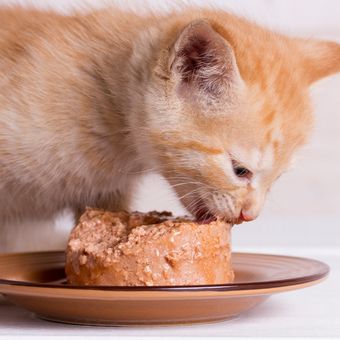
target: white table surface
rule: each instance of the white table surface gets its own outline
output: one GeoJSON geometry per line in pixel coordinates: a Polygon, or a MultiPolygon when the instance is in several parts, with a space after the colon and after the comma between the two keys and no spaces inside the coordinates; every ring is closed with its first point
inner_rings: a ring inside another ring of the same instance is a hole
{"type": "MultiPolygon", "coordinates": [[[[339,291],[340,273],[340,249],[331,248],[325,249],[300,248],[287,250],[275,249],[261,250],[261,252],[311,257],[325,262],[331,266],[331,274],[325,281],[318,285],[304,289],[280,294],[273,296],[263,304],[236,319],[224,322],[211,324],[188,326],[146,327],[94,327],[60,324],[37,319],[33,314],[11,304],[3,299],[0,299],[0,338],[19,338],[32,339],[61,338],[65,339],[77,337],[96,338],[108,337],[118,339],[144,338],[161,339],[176,337],[190,338],[205,337],[252,338],[287,338],[296,337],[300,338],[325,337],[340,337],[340,295],[339,291]]],[[[253,251],[258,249],[249,249],[253,251]]]]}

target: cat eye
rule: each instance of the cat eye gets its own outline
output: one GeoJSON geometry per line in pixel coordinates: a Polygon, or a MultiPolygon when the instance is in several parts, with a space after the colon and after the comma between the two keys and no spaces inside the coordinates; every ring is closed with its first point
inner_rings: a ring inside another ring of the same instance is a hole
{"type": "Polygon", "coordinates": [[[250,174],[250,171],[247,169],[242,167],[238,167],[234,169],[235,174],[239,177],[245,177],[250,174]]]}
{"type": "Polygon", "coordinates": [[[250,179],[252,175],[252,172],[246,168],[238,164],[234,161],[233,162],[233,170],[236,176],[240,178],[245,178],[250,179]]]}

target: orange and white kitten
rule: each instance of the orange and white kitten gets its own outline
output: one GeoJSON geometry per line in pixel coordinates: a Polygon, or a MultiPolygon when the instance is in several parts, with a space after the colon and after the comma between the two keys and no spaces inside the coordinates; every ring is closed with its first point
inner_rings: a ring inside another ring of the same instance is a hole
{"type": "Polygon", "coordinates": [[[318,79],[340,71],[340,45],[335,43],[291,38],[267,30],[234,15],[221,11],[193,8],[165,15],[139,15],[112,8],[91,13],[68,16],[17,8],[0,9],[0,222],[33,217],[47,217],[68,206],[78,212],[89,206],[111,209],[128,209],[133,186],[141,173],[151,170],[159,171],[173,187],[186,208],[200,219],[220,216],[232,222],[253,220],[259,213],[268,189],[287,167],[294,152],[305,143],[312,125],[312,117],[308,94],[308,87],[318,79]]]}

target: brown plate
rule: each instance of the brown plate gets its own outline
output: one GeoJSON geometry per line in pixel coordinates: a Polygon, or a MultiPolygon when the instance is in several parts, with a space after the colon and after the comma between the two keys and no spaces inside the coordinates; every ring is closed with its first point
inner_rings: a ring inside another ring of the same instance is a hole
{"type": "Polygon", "coordinates": [[[64,263],[64,252],[39,252],[4,255],[0,255],[0,292],[14,303],[34,312],[38,316],[45,319],[69,323],[92,325],[134,325],[188,323],[210,322],[229,319],[249,310],[266,299],[272,294],[306,287],[318,283],[327,276],[330,267],[319,261],[304,258],[284,256],[243,253],[233,253],[233,264],[236,277],[234,283],[222,285],[154,287],[125,287],[73,286],[65,284],[64,263]]]}

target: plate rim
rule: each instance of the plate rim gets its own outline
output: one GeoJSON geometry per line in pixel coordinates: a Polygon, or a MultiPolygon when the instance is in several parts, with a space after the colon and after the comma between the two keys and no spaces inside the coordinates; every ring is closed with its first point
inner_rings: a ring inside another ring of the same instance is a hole
{"type": "MultiPolygon", "coordinates": [[[[308,286],[318,283],[326,279],[329,274],[330,268],[327,264],[321,261],[305,257],[284,255],[249,252],[233,252],[232,255],[257,255],[273,258],[284,258],[295,259],[309,262],[313,262],[323,269],[318,272],[310,275],[292,278],[277,280],[260,281],[250,282],[235,282],[226,284],[206,285],[169,286],[93,286],[65,285],[54,283],[44,283],[4,279],[0,277],[0,294],[8,294],[8,292],[2,293],[1,287],[20,287],[44,289],[56,289],[82,291],[111,292],[129,292],[133,293],[142,292],[149,292],[153,293],[158,292],[182,292],[186,293],[193,292],[219,292],[223,293],[240,291],[238,292],[254,291],[258,292],[268,290],[280,290],[280,288],[287,290],[308,286]]],[[[0,254],[0,259],[8,257],[25,256],[29,255],[33,256],[52,255],[59,256],[66,253],[64,250],[53,250],[49,251],[29,252],[21,252],[4,254],[0,254]]]]}

